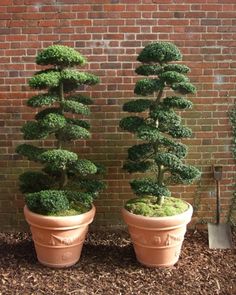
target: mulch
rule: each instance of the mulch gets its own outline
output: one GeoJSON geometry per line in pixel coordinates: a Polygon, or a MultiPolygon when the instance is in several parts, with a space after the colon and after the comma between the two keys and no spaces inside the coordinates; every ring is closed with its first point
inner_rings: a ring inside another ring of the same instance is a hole
{"type": "Polygon", "coordinates": [[[154,295],[193,295],[197,294],[204,295],[236,295],[236,250],[208,250],[208,233],[196,231],[187,233],[182,252],[179,262],[175,266],[168,268],[148,268],[141,265],[136,261],[134,252],[128,235],[125,231],[113,232],[100,232],[89,233],[85,243],[80,261],[75,265],[67,269],[51,269],[40,265],[37,261],[30,235],[26,233],[0,233],[0,295],[7,295],[19,294],[23,295],[34,294],[40,295],[45,294],[50,295],[54,294],[73,295],[81,294],[126,295],[143,295],[147,294],[154,295]]]}

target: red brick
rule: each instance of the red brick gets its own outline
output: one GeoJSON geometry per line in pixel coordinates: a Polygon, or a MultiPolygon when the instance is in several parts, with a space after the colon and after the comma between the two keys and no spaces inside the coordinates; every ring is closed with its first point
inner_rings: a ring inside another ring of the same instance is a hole
{"type": "MultiPolygon", "coordinates": [[[[95,72],[101,79],[101,85],[86,88],[86,93],[96,99],[90,120],[92,127],[92,139],[85,143],[81,140],[74,146],[84,155],[89,155],[91,159],[103,162],[107,167],[108,173],[106,177],[108,187],[98,200],[97,204],[99,212],[97,223],[104,225],[117,223],[118,215],[116,215],[125,200],[133,196],[128,181],[133,178],[122,170],[123,161],[127,156],[127,149],[138,141],[132,135],[121,131],[118,126],[120,118],[128,114],[121,112],[123,102],[135,97],[133,91],[135,82],[140,78],[133,72],[137,64],[136,58],[142,47],[152,41],[172,41],[179,46],[184,56],[184,61],[191,69],[190,79],[198,88],[197,94],[191,98],[195,105],[192,111],[184,113],[184,123],[191,126],[195,133],[193,138],[184,141],[189,147],[189,163],[201,167],[204,173],[201,181],[200,206],[197,215],[206,219],[213,218],[214,208],[207,210],[207,205],[212,203],[211,195],[215,188],[212,182],[211,165],[216,162],[227,166],[226,170],[231,172],[226,174],[222,189],[225,198],[222,217],[226,215],[232,194],[236,169],[230,150],[231,140],[231,126],[229,125],[228,110],[234,108],[236,55],[235,42],[235,4],[233,0],[222,4],[218,1],[196,0],[187,1],[175,0],[133,0],[114,3],[107,1],[84,1],[68,0],[66,5],[61,4],[53,5],[51,0],[38,1],[34,0],[24,0],[24,7],[21,0],[2,0],[0,6],[0,105],[1,151],[3,156],[0,167],[8,170],[5,182],[0,180],[1,199],[6,200],[6,209],[13,195],[16,201],[12,210],[16,212],[23,202],[16,184],[18,174],[28,168],[30,162],[21,160],[15,153],[15,146],[23,140],[19,128],[25,121],[33,118],[32,110],[24,106],[25,98],[37,93],[30,90],[26,83],[36,70],[41,69],[33,62],[38,50],[60,40],[62,44],[76,47],[88,58],[89,64],[83,69],[95,72]],[[4,184],[11,184],[11,188],[5,190],[4,184]],[[216,79],[219,75],[222,80],[216,79]]],[[[193,203],[197,184],[186,187],[173,187],[171,191],[193,203]]],[[[53,145],[53,139],[48,139],[41,143],[49,147],[53,145]]],[[[7,229],[9,225],[7,219],[0,227],[7,229]]],[[[15,228],[22,226],[22,220],[16,220],[15,228]]],[[[30,163],[31,168],[38,166],[30,163]]]]}
{"type": "Polygon", "coordinates": [[[118,5],[120,4],[114,5],[107,5],[105,4],[103,9],[106,11],[125,11],[125,5],[118,5]]]}

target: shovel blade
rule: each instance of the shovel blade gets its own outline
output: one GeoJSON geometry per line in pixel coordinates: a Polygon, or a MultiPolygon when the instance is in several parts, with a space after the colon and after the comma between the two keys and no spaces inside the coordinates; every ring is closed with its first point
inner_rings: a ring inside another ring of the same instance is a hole
{"type": "Polygon", "coordinates": [[[208,223],[208,228],[209,248],[212,249],[228,249],[233,248],[232,238],[230,225],[228,224],[216,224],[208,223]]]}

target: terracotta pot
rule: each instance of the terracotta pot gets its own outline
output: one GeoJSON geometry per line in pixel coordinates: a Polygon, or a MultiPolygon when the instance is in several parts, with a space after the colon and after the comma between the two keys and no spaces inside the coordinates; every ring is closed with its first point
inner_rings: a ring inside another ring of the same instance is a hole
{"type": "Polygon", "coordinates": [[[24,214],[27,221],[29,223],[38,259],[40,263],[47,266],[57,268],[68,267],[74,264],[79,260],[84,240],[88,230],[88,225],[92,222],[95,215],[95,207],[93,206],[91,210],[81,215],[56,217],[58,216],[45,216],[31,212],[25,205],[24,210],[24,214]]]}
{"type": "Polygon", "coordinates": [[[192,206],[189,204],[189,209],[185,212],[179,215],[164,217],[149,217],[133,214],[123,208],[122,213],[124,220],[128,226],[129,231],[134,248],[137,259],[140,263],[150,267],[166,267],[174,265],[178,261],[187,225],[190,222],[193,210],[192,206]]]}

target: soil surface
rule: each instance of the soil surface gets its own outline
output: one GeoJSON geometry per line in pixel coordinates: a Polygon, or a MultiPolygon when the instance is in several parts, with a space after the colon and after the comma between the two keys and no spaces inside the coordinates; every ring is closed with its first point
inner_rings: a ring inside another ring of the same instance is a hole
{"type": "Polygon", "coordinates": [[[181,256],[179,261],[174,267],[157,269],[144,267],[137,262],[129,237],[124,231],[114,233],[108,232],[98,232],[90,233],[83,248],[81,259],[76,265],[67,269],[51,269],[40,265],[37,261],[30,235],[26,233],[0,233],[0,295],[7,295],[19,294],[23,295],[34,294],[39,295],[43,294],[50,295],[54,294],[73,295],[79,294],[128,295],[143,295],[147,294],[154,295],[193,295],[197,294],[204,295],[236,295],[236,250],[208,250],[208,237],[206,232],[188,232],[185,239],[181,256]]]}

